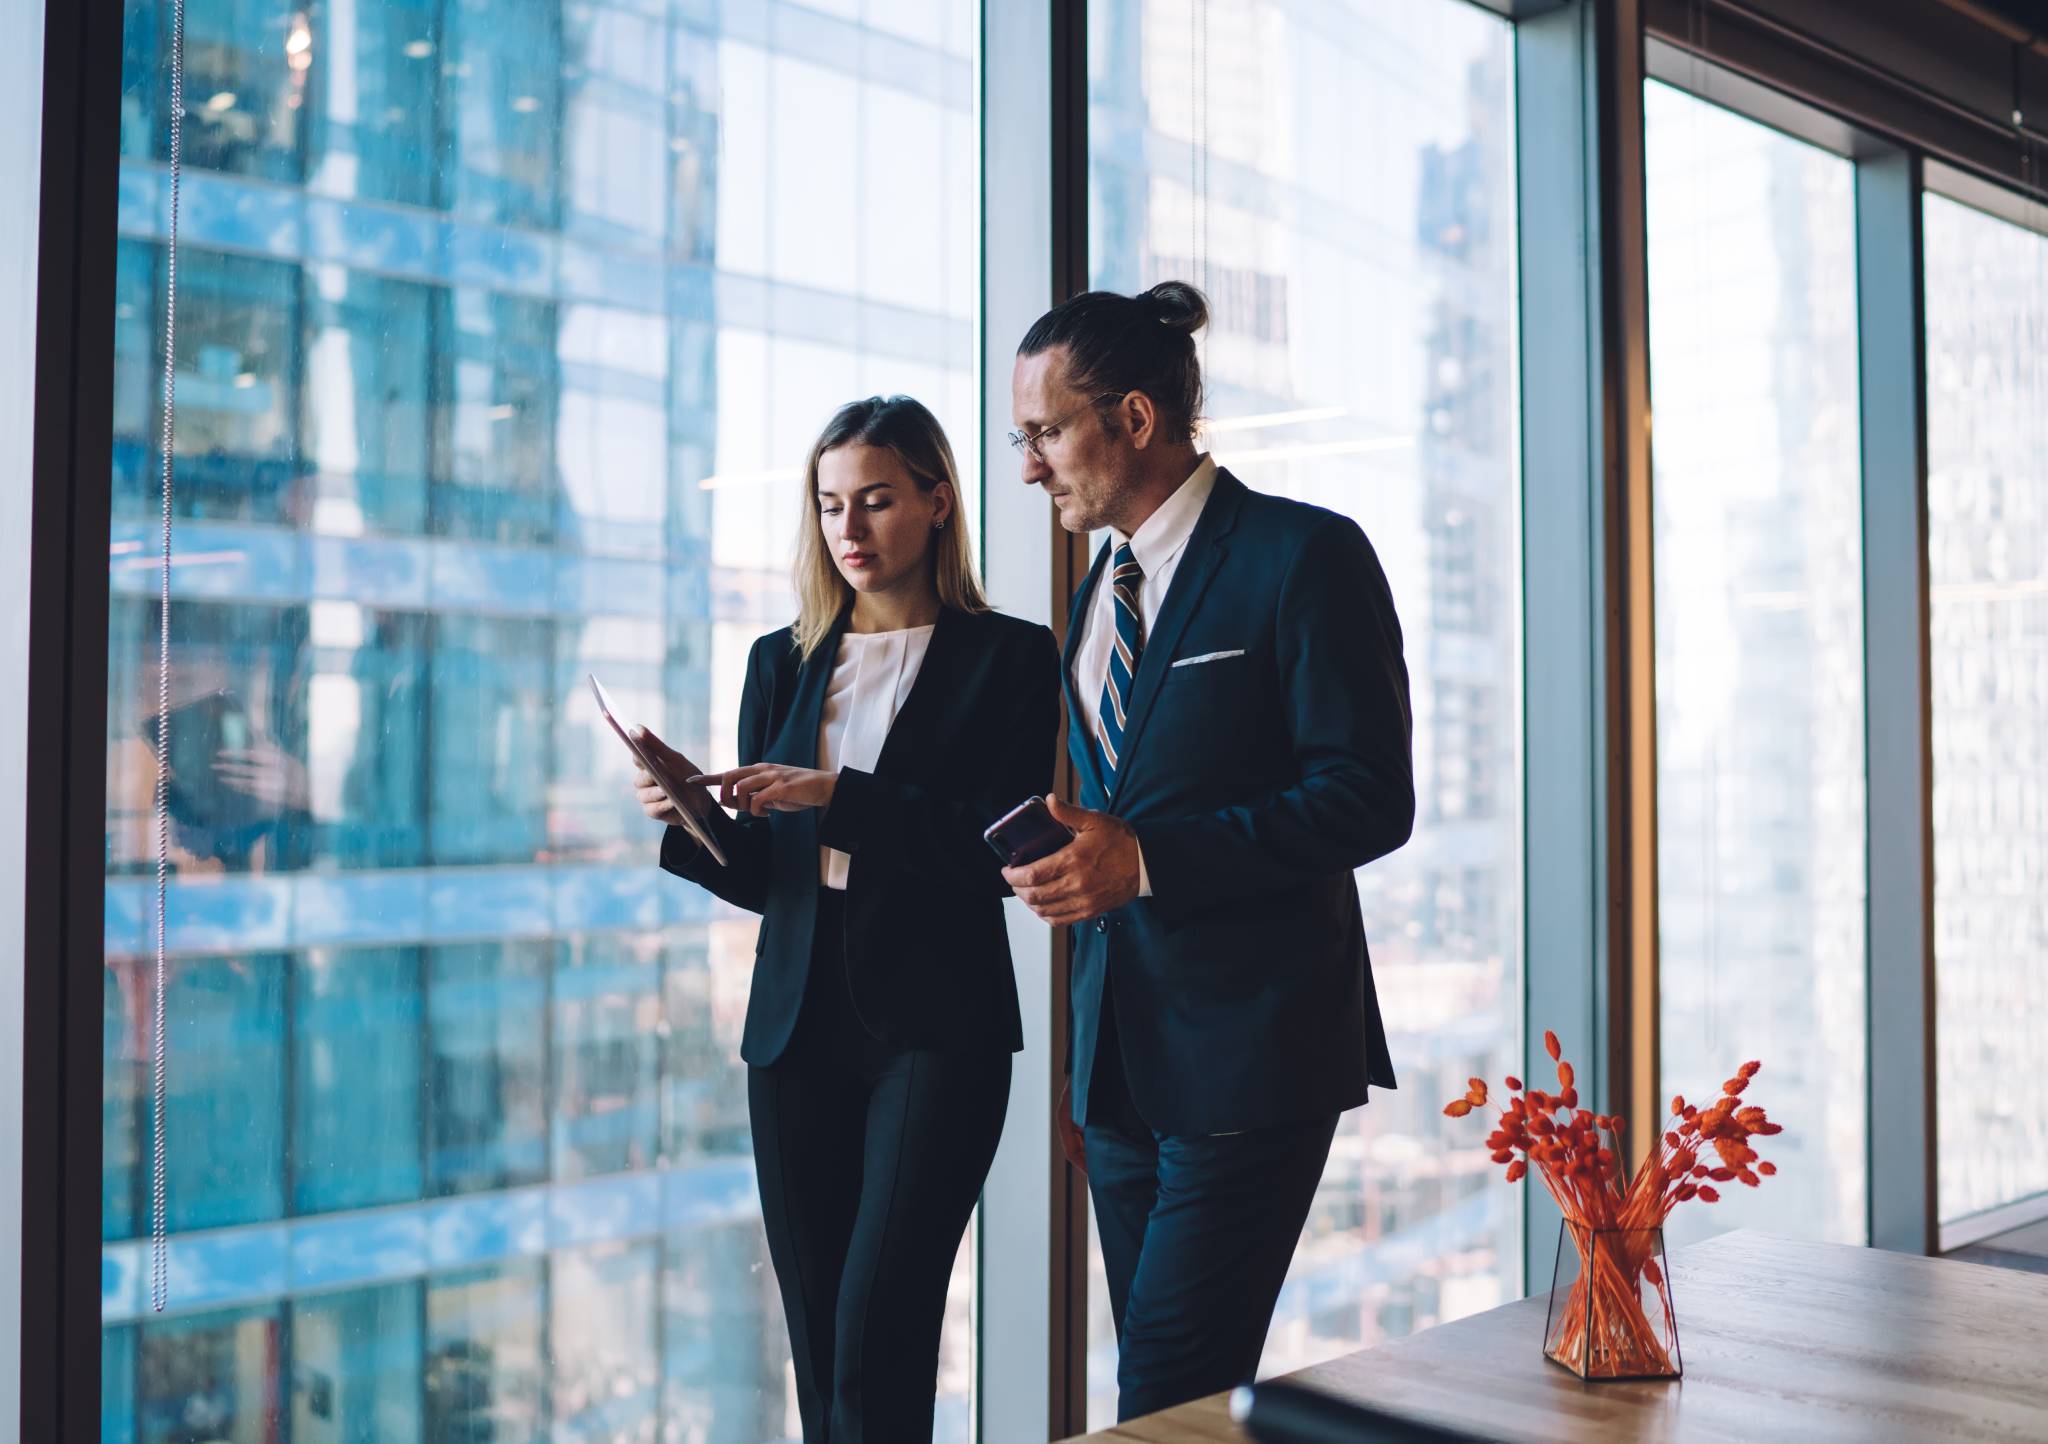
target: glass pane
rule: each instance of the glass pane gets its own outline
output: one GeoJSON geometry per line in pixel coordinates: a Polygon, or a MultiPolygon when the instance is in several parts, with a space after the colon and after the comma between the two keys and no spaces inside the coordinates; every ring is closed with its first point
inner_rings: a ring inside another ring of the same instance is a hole
{"type": "Polygon", "coordinates": [[[142,1444],[267,1444],[279,1434],[277,1422],[285,1381],[282,1324],[276,1304],[147,1322],[138,1329],[140,1339],[134,1437],[142,1444]]]}
{"type": "Polygon", "coordinates": [[[293,969],[294,1121],[293,1185],[296,1213],[313,1213],[415,1199],[421,1196],[420,1095],[422,995],[418,954],[411,949],[315,950],[296,956],[293,969]]]}
{"type": "Polygon", "coordinates": [[[421,1348],[418,1285],[408,1284],[323,1295],[297,1302],[292,1309],[292,1429],[292,1444],[418,1444],[421,1439],[421,1348]]]}
{"type": "Polygon", "coordinates": [[[530,1262],[441,1275],[428,1283],[424,1388],[428,1440],[467,1444],[536,1444],[547,1437],[542,1413],[544,1320],[533,1303],[542,1294],[541,1265],[530,1262]]]}
{"type": "Polygon", "coordinates": [[[1933,194],[1924,208],[1936,963],[1938,1207],[1943,1222],[2048,1192],[2048,993],[2048,703],[2048,237],[1933,194]]]}
{"type": "MultiPolygon", "coordinates": [[[[1519,1053],[1522,984],[1519,723],[1519,491],[1513,448],[1514,239],[1509,26],[1461,3],[1208,6],[1206,47],[1193,53],[1187,8],[1116,0],[1090,7],[1092,284],[1129,293],[1171,276],[1204,286],[1213,311],[1203,348],[1209,392],[1205,446],[1252,487],[1324,505],[1358,519],[1385,565],[1401,617],[1412,687],[1419,813],[1414,840],[1358,875],[1377,989],[1401,1086],[1344,1117],[1268,1337],[1261,1373],[1284,1371],[1493,1305],[1520,1294],[1519,1206],[1463,1127],[1438,1112],[1471,1075],[1509,1073],[1519,1053]],[[1197,175],[1210,177],[1205,206],[1195,205],[1197,175]],[[1206,128],[1193,107],[1207,93],[1206,128]]],[[[1116,1345],[1092,1230],[1088,1384],[1091,1425],[1114,1420],[1116,1345]]]]}
{"type": "Polygon", "coordinates": [[[1673,1247],[1739,1225],[1848,1243],[1865,1240],[1865,801],[1858,375],[1853,164],[1655,82],[1646,88],[1650,337],[1656,423],[1653,461],[1662,1093],[1710,1099],[1742,1061],[1763,1061],[1754,1097],[1787,1127],[1766,1151],[1781,1170],[1754,1194],[1737,1184],[1717,1205],[1690,1204],[1674,1212],[1667,1231],[1673,1247]]]}
{"type": "Polygon", "coordinates": [[[656,1297],[659,1251],[654,1245],[607,1244],[595,1248],[557,1252],[552,1263],[551,1378],[554,1426],[551,1438],[561,1444],[652,1444],[656,1436],[659,1368],[656,1345],[656,1297]]]}
{"type": "Polygon", "coordinates": [[[427,951],[427,1014],[429,1022],[427,1168],[431,1194],[464,1194],[540,1180],[547,1175],[546,1087],[547,1059],[546,1008],[551,952],[546,944],[510,942],[436,948],[427,951]]]}
{"type": "MultiPolygon", "coordinates": [[[[708,765],[731,764],[746,648],[794,613],[787,573],[800,463],[830,410],[860,394],[910,392],[934,407],[964,463],[968,520],[979,510],[977,19],[973,0],[871,0],[827,10],[614,0],[499,6],[484,0],[189,0],[178,298],[169,804],[168,1311],[150,1310],[150,1012],[154,919],[160,401],[167,257],[170,0],[125,0],[111,491],[103,1223],[104,1435],[131,1440],[606,1440],[754,1444],[797,1434],[788,1345],[758,1215],[739,1042],[757,922],[656,870],[658,835],[628,794],[629,759],[594,712],[585,678],[595,671],[629,712],[708,765]]],[[[972,1260],[962,1252],[942,1350],[940,1438],[968,1438],[972,1260]]]]}

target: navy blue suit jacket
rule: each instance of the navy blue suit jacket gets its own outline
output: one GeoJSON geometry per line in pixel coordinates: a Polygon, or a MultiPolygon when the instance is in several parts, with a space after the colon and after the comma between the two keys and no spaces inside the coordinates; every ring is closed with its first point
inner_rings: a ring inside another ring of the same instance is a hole
{"type": "MultiPolygon", "coordinates": [[[[1000,858],[982,838],[983,829],[1025,798],[1051,790],[1060,699],[1054,638],[1046,627],[991,612],[976,614],[943,608],[909,696],[896,716],[872,772],[842,766],[830,808],[733,816],[720,810],[713,825],[730,865],[721,868],[678,826],[665,833],[660,864],[735,905],[764,914],[741,1048],[745,1062],[766,1067],[780,1058],[797,1023],[811,964],[822,845],[849,853],[844,948],[850,994],[866,1030],[894,1049],[1021,1049],[1020,1016],[1001,899],[1009,893],[1000,858]]],[[[750,654],[739,719],[739,760],[815,768],[822,708],[850,610],[806,661],[798,659],[788,627],[757,639],[750,654]]]]}
{"type": "Polygon", "coordinates": [[[1396,1086],[1372,980],[1354,869],[1402,846],[1415,814],[1407,676],[1393,597],[1373,549],[1356,523],[1328,510],[1252,491],[1220,469],[1145,643],[1129,701],[1122,764],[1111,786],[1091,732],[1099,697],[1076,697],[1071,666],[1104,566],[1107,543],[1073,601],[1063,668],[1081,805],[1130,820],[1144,854],[1152,894],[1075,929],[1071,980],[1073,1117],[1084,1122],[1105,990],[1110,988],[1130,1098],[1150,1127],[1169,1134],[1205,1134],[1265,1127],[1343,1111],[1366,1101],[1368,1085],[1396,1086]]]}

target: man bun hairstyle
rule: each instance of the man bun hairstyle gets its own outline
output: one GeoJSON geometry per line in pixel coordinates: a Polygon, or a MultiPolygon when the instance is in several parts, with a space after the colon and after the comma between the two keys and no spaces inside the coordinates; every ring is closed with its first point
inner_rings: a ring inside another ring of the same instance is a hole
{"type": "Polygon", "coordinates": [[[1166,442],[1191,442],[1203,402],[1203,382],[1193,334],[1208,323],[1207,299],[1196,286],[1171,279],[1133,296],[1098,290],[1077,295],[1048,311],[1028,330],[1017,354],[1028,357],[1063,347],[1068,363],[1067,385],[1091,397],[1118,397],[1141,390],[1154,402],[1166,442]]]}

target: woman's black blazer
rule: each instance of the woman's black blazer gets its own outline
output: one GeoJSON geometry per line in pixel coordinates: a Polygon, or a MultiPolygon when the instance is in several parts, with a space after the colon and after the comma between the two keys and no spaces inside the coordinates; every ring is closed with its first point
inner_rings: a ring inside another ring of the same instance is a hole
{"type": "MultiPolygon", "coordinates": [[[[981,834],[1015,804],[1051,789],[1062,692],[1057,647],[1048,628],[991,612],[976,615],[945,607],[939,616],[913,686],[891,727],[873,773],[842,767],[830,809],[717,816],[713,827],[730,864],[722,868],[680,826],[667,829],[660,865],[738,906],[764,914],[740,1053],[753,1066],[769,1066],[783,1053],[797,1021],[812,955],[822,845],[849,853],[844,948],[851,997],[863,1023],[883,1043],[899,1049],[1021,1049],[1021,1022],[1002,906],[1001,862],[981,834]]],[[[845,615],[807,661],[800,661],[788,627],[759,638],[752,648],[740,707],[739,760],[815,768],[823,702],[849,616],[845,615]]]]}

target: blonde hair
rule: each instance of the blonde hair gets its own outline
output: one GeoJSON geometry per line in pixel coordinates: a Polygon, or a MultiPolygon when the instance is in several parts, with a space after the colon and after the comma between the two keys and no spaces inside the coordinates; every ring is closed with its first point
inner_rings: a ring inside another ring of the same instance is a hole
{"type": "MultiPolygon", "coordinates": [[[[961,489],[953,452],[939,421],[914,398],[899,395],[849,402],[835,413],[812,446],[804,469],[793,581],[800,608],[792,632],[800,657],[809,660],[853,601],[854,592],[833,561],[824,540],[816,495],[821,459],[827,452],[851,444],[884,448],[895,455],[923,491],[928,493],[944,482],[952,491],[956,524],[961,516],[961,489]]],[[[935,588],[942,606],[977,614],[990,610],[976,573],[965,526],[953,524],[933,531],[930,550],[935,588]]]]}

